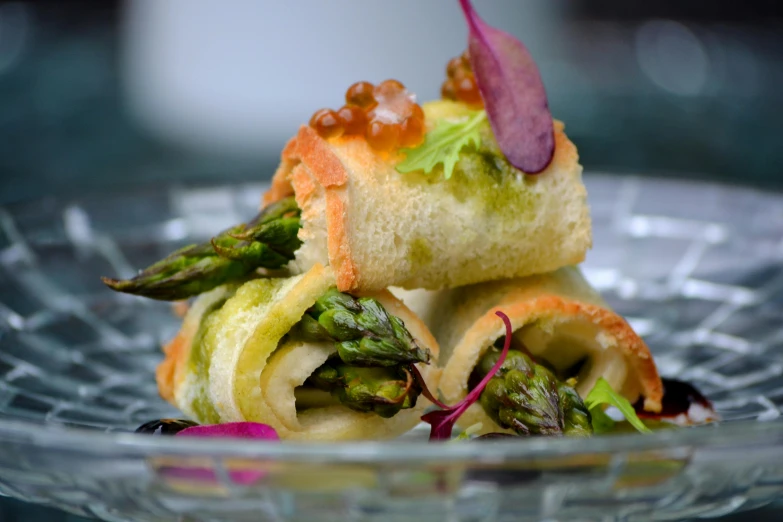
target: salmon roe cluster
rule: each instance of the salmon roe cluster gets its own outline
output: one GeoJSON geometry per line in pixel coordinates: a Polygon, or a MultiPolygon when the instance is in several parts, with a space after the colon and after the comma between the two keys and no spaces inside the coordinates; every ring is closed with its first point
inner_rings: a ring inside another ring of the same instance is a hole
{"type": "Polygon", "coordinates": [[[462,55],[454,58],[449,61],[446,69],[447,78],[443,83],[441,89],[442,98],[450,100],[462,102],[472,107],[478,108],[483,106],[483,102],[475,77],[471,68],[468,51],[465,51],[462,55]]]}
{"type": "Polygon", "coordinates": [[[345,105],[338,110],[322,109],[314,113],[309,124],[325,139],[351,135],[364,136],[367,142],[373,149],[381,151],[391,151],[400,148],[412,148],[422,143],[425,131],[423,110],[415,101],[415,96],[406,89],[398,80],[389,79],[376,86],[368,82],[357,82],[349,87],[345,95],[345,105]]]}

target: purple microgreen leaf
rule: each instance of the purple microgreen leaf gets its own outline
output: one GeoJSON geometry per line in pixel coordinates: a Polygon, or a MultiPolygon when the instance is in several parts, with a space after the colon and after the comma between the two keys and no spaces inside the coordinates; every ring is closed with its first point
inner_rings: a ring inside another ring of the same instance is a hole
{"type": "MultiPolygon", "coordinates": [[[[464,399],[455,405],[428,413],[420,418],[431,426],[430,440],[439,440],[450,439],[454,425],[462,414],[474,403],[478,400],[489,381],[499,370],[505,360],[510,348],[513,331],[511,325],[510,320],[506,314],[500,311],[494,313],[503,320],[506,331],[505,341],[503,349],[498,360],[491,370],[474,389],[470,391],[464,399]]],[[[441,407],[446,406],[439,402],[435,402],[441,407]]]]}
{"type": "Polygon", "coordinates": [[[212,425],[200,425],[187,428],[177,433],[176,436],[197,437],[247,438],[250,439],[273,440],[279,440],[279,436],[271,426],[264,424],[252,422],[237,422],[212,425]]]}
{"type": "Polygon", "coordinates": [[[469,0],[459,0],[469,27],[468,46],[471,66],[479,88],[493,132],[501,150],[511,164],[526,173],[533,174],[543,171],[552,160],[555,148],[553,123],[543,83],[534,60],[524,45],[511,35],[488,25],[478,16],[469,0]]]}

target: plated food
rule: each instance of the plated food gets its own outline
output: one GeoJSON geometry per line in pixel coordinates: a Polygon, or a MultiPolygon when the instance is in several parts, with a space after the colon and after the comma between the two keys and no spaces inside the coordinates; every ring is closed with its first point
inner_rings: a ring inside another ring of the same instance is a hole
{"type": "MultiPolygon", "coordinates": [[[[303,126],[284,149],[281,164],[272,180],[272,189],[263,197],[266,205],[294,196],[301,213],[300,246],[291,262],[293,270],[303,273],[316,263],[332,266],[340,291],[385,289],[390,286],[436,289],[546,272],[583,261],[591,240],[589,212],[576,149],[558,123],[555,129],[555,154],[552,162],[536,177],[524,175],[507,161],[495,142],[486,119],[478,119],[476,146],[462,148],[451,179],[439,179],[439,172],[426,173],[420,169],[402,174],[396,169],[405,154],[397,150],[379,152],[360,136],[346,135],[324,139],[313,127],[303,126]]],[[[424,103],[421,109],[430,134],[443,125],[481,115],[463,103],[445,100],[424,103]]],[[[398,95],[406,96],[403,88],[398,95]]]]}
{"type": "Polygon", "coordinates": [[[317,265],[304,274],[287,278],[258,278],[241,285],[223,285],[195,299],[176,338],[165,348],[166,358],[157,371],[160,393],[193,419],[209,424],[250,421],[271,425],[283,439],[330,440],[392,438],[414,428],[429,402],[421,394],[420,378],[437,387],[440,371],[437,367],[438,345],[424,324],[388,291],[365,293],[360,298],[337,291],[332,268],[317,265]]]}
{"type": "MultiPolygon", "coordinates": [[[[575,429],[581,419],[577,417],[568,421],[569,408],[566,404],[575,396],[586,397],[602,378],[609,387],[632,403],[640,403],[646,412],[660,412],[663,393],[662,383],[648,348],[626,321],[611,310],[575,267],[564,267],[553,272],[524,278],[488,282],[437,292],[415,291],[398,293],[427,323],[442,347],[445,364],[440,386],[444,401],[451,404],[462,401],[497,361],[506,333],[493,314],[498,309],[508,314],[513,330],[510,351],[501,369],[482,393],[478,402],[466,410],[456,424],[466,427],[480,423],[479,433],[492,432],[562,434],[575,429]],[[527,396],[519,391],[536,385],[541,391],[527,396]]],[[[577,399],[570,408],[585,409],[577,399]]]]}
{"type": "MultiPolygon", "coordinates": [[[[588,435],[609,431],[622,419],[641,432],[649,429],[639,417],[655,417],[662,409],[665,390],[647,346],[624,319],[614,313],[584,279],[577,267],[592,244],[589,210],[576,148],[565,134],[563,124],[552,119],[538,70],[522,43],[482,22],[467,0],[460,1],[470,30],[467,52],[448,63],[441,99],[420,105],[400,81],[359,82],[348,88],[341,108],[318,110],[287,144],[257,217],[216,235],[209,243],[185,247],[126,281],[103,279],[112,289],[161,300],[191,301],[178,336],[164,347],[165,357],[156,374],[161,395],[195,422],[215,428],[253,422],[283,440],[393,439],[423,421],[432,425],[431,439],[450,438],[455,424],[471,435],[588,435]]],[[[197,428],[185,423],[154,424],[159,432],[188,434],[197,428]]]]}

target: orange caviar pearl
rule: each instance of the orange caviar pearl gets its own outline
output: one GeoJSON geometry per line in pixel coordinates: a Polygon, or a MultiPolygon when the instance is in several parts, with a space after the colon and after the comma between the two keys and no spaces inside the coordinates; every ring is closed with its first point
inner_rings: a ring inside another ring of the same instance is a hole
{"type": "Polygon", "coordinates": [[[455,57],[450,60],[447,65],[446,72],[448,78],[453,78],[457,71],[463,68],[464,66],[462,59],[459,57],[455,57]]]}
{"type": "Polygon", "coordinates": [[[373,93],[375,88],[372,83],[363,81],[357,82],[350,86],[346,92],[345,99],[347,105],[354,105],[365,109],[369,109],[377,103],[373,93]]]}
{"type": "Polygon", "coordinates": [[[358,82],[350,86],[345,94],[346,104],[337,111],[322,108],[311,117],[310,124],[323,138],[328,139],[344,135],[353,136],[363,136],[374,150],[389,151],[402,146],[412,147],[421,143],[425,133],[425,115],[421,107],[415,103],[413,94],[407,91],[402,83],[393,79],[388,79],[376,86],[368,82],[358,82]]]}
{"type": "Polygon", "coordinates": [[[467,68],[461,68],[456,71],[454,75],[451,79],[457,85],[464,79],[469,77],[473,77],[473,74],[471,70],[467,68]]]}
{"type": "Polygon", "coordinates": [[[415,103],[411,105],[411,110],[409,116],[411,118],[415,118],[420,120],[423,122],[425,118],[424,112],[420,105],[415,103]]]}
{"type": "Polygon", "coordinates": [[[398,144],[400,133],[400,126],[397,124],[389,124],[376,120],[372,120],[367,127],[365,136],[368,143],[373,149],[387,151],[395,148],[398,144]]]}
{"type": "Polygon", "coordinates": [[[443,82],[441,89],[441,97],[444,99],[453,100],[457,100],[456,91],[453,80],[447,80],[443,82]]]}
{"type": "Polygon", "coordinates": [[[400,131],[400,147],[412,148],[422,143],[424,136],[424,119],[418,117],[410,116],[401,124],[400,131]]]}
{"type": "Polygon", "coordinates": [[[397,94],[401,92],[405,89],[404,85],[400,82],[396,80],[392,79],[388,79],[379,84],[375,89],[375,97],[382,96],[388,96],[397,94]]]}
{"type": "Polygon", "coordinates": [[[456,84],[456,93],[458,99],[470,105],[476,105],[483,102],[474,77],[471,75],[463,78],[456,84]]]}
{"type": "Polygon", "coordinates": [[[447,78],[442,85],[441,90],[441,98],[462,102],[470,106],[477,107],[483,106],[483,101],[474,75],[470,63],[469,52],[466,50],[463,54],[450,60],[447,66],[447,78]]]}
{"type": "Polygon", "coordinates": [[[340,136],[344,131],[343,126],[338,117],[337,113],[329,109],[322,109],[314,113],[310,121],[310,126],[313,127],[320,136],[326,139],[340,136]]]}
{"type": "Polygon", "coordinates": [[[367,122],[367,118],[364,111],[359,107],[346,105],[337,111],[337,115],[344,129],[344,133],[347,135],[359,135],[363,133],[367,122]]]}

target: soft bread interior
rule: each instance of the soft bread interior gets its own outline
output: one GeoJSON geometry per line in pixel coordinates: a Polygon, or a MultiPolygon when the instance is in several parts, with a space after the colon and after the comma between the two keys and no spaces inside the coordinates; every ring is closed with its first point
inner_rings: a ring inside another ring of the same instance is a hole
{"type": "Polygon", "coordinates": [[[639,388],[629,374],[632,370],[614,338],[606,333],[603,329],[582,317],[576,317],[558,321],[552,321],[549,325],[535,324],[524,326],[515,332],[514,336],[530,353],[536,360],[544,361],[560,373],[567,373],[571,370],[577,372],[564,377],[577,379],[576,389],[580,396],[585,397],[600,377],[606,379],[613,388],[622,392],[624,396],[635,403],[639,396],[639,388]]]}
{"type": "MultiPolygon", "coordinates": [[[[298,238],[302,241],[302,245],[295,253],[295,259],[289,263],[289,269],[294,273],[303,273],[319,263],[328,263],[328,249],[326,203],[325,192],[324,188],[316,183],[311,185],[312,193],[305,193],[301,189],[297,194],[299,195],[297,203],[303,210],[302,228],[298,231],[298,238]]],[[[307,170],[304,165],[298,165],[295,169],[299,171],[307,170]]],[[[303,172],[298,172],[299,177],[310,175],[303,172]]]]}
{"type": "MultiPolygon", "coordinates": [[[[451,179],[445,181],[439,167],[427,175],[420,171],[403,174],[394,169],[402,154],[378,154],[362,138],[353,136],[324,140],[311,128],[304,125],[284,149],[282,161],[264,198],[265,205],[293,193],[302,211],[300,238],[305,241],[291,267],[302,272],[316,262],[332,266],[339,290],[375,290],[392,287],[441,289],[550,271],[565,265],[581,262],[592,242],[589,211],[576,148],[564,134],[562,123],[555,122],[556,155],[548,168],[537,176],[526,176],[505,162],[487,124],[482,127],[481,149],[465,149],[451,179]]],[[[460,103],[437,101],[423,105],[429,125],[438,120],[464,117],[460,103]]]]}

